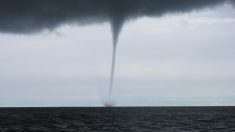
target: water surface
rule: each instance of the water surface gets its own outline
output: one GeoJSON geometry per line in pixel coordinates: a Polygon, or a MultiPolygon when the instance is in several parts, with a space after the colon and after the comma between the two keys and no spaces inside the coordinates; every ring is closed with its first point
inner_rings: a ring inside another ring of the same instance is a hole
{"type": "Polygon", "coordinates": [[[84,132],[88,131],[111,132],[135,132],[164,131],[162,132],[173,131],[179,132],[186,131],[193,131],[197,132],[204,131],[221,131],[230,132],[235,131],[235,107],[112,107],[108,108],[104,107],[75,107],[65,108],[61,107],[57,108],[56,107],[52,108],[0,108],[0,132],[13,131],[40,131],[44,132],[51,131],[67,131],[71,132],[80,131],[84,132]]]}

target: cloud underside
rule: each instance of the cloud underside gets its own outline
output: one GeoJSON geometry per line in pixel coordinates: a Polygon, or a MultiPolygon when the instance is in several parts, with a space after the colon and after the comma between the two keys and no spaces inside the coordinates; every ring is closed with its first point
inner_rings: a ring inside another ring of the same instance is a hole
{"type": "MultiPolygon", "coordinates": [[[[52,30],[61,25],[66,24],[86,24],[106,22],[110,22],[113,30],[114,35],[119,33],[124,22],[131,19],[136,19],[140,17],[146,16],[151,17],[156,17],[161,16],[167,13],[183,13],[204,8],[210,8],[224,3],[228,0],[161,0],[55,0],[57,1],[47,0],[0,0],[0,32],[7,33],[35,33],[46,29],[48,30],[52,30]]],[[[234,3],[234,1],[230,1],[230,3],[234,3]]]]}

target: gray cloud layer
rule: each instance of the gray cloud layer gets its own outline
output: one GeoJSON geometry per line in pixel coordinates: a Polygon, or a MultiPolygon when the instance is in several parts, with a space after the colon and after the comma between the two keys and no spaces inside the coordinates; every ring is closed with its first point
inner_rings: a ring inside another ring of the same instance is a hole
{"type": "Polygon", "coordinates": [[[227,1],[225,0],[163,0],[0,0],[0,32],[15,33],[29,33],[36,32],[40,31],[44,29],[53,29],[60,25],[73,23],[84,24],[94,23],[101,22],[111,22],[112,27],[114,36],[120,32],[123,22],[129,19],[137,18],[143,16],[160,16],[169,13],[187,12],[207,7],[212,7],[223,3],[227,1]]]}

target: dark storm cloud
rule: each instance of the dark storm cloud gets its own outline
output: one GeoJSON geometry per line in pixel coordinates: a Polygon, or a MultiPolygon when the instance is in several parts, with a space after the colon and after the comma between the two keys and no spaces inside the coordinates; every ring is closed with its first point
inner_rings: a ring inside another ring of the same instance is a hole
{"type": "Polygon", "coordinates": [[[122,26],[125,21],[130,19],[137,18],[143,16],[159,16],[163,15],[167,13],[174,13],[187,12],[207,7],[212,7],[223,3],[227,0],[0,0],[0,32],[15,33],[31,33],[40,31],[44,29],[48,29],[51,30],[63,24],[86,24],[102,22],[111,22],[112,27],[114,36],[117,39],[122,26]]]}
{"type": "Polygon", "coordinates": [[[228,0],[229,4],[230,2],[235,8],[235,0],[228,0]]]}

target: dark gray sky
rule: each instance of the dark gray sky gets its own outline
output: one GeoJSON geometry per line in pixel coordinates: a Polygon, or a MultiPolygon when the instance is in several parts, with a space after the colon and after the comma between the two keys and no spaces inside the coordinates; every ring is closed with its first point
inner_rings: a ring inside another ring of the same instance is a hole
{"type": "Polygon", "coordinates": [[[145,16],[161,16],[167,13],[178,13],[189,12],[194,10],[198,10],[204,8],[208,8],[231,2],[232,1],[226,0],[178,0],[176,1],[168,0],[115,0],[58,0],[54,1],[42,0],[2,0],[0,7],[0,32],[21,33],[36,32],[45,29],[53,29],[60,25],[67,24],[75,23],[84,24],[102,22],[108,21],[111,22],[114,28],[120,28],[121,23],[129,19],[133,19],[145,16]]]}
{"type": "Polygon", "coordinates": [[[0,4],[0,89],[0,106],[69,106],[73,105],[86,106],[100,106],[108,90],[108,83],[111,59],[112,37],[110,31],[110,22],[114,30],[120,30],[121,26],[125,23],[119,40],[114,93],[118,105],[234,105],[235,99],[235,81],[234,58],[235,40],[234,33],[235,15],[233,1],[225,0],[180,0],[176,1],[168,0],[157,1],[153,0],[118,1],[102,0],[60,0],[55,2],[43,0],[2,0],[0,4]]]}

